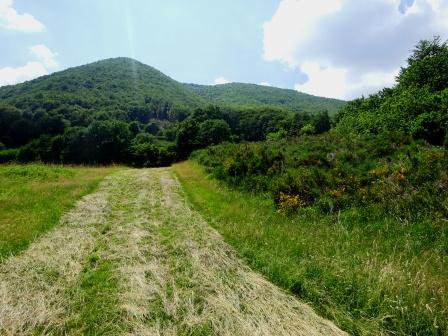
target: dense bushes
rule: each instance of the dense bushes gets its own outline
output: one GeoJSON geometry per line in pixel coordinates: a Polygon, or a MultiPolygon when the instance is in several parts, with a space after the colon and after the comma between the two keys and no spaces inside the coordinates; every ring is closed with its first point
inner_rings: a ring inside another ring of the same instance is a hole
{"type": "Polygon", "coordinates": [[[423,142],[413,141],[409,137],[394,133],[378,136],[354,136],[346,137],[334,132],[318,136],[303,137],[298,139],[259,143],[227,144],[212,147],[197,152],[192,156],[208,169],[214,176],[236,187],[252,192],[269,193],[280,210],[289,212],[307,208],[326,213],[354,207],[372,206],[404,220],[414,220],[428,216],[448,217],[448,154],[446,150],[429,146],[423,142]]]}
{"type": "Polygon", "coordinates": [[[7,149],[5,150],[0,150],[0,163],[5,163],[15,161],[17,160],[17,158],[19,151],[18,149],[7,149]]]}

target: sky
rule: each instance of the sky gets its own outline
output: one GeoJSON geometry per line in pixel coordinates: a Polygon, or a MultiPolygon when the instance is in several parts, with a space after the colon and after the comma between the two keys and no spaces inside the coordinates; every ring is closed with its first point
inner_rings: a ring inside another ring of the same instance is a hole
{"type": "Polygon", "coordinates": [[[448,39],[448,0],[199,0],[0,0],[0,86],[18,83],[57,71],[112,57],[131,57],[156,68],[178,81],[201,84],[223,84],[229,82],[242,82],[293,89],[319,96],[343,99],[351,99],[376,92],[383,87],[393,85],[397,74],[417,42],[438,35],[444,39],[448,39]]]}

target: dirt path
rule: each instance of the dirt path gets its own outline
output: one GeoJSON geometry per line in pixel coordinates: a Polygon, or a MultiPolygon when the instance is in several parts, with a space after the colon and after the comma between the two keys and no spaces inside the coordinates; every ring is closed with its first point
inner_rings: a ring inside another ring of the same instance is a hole
{"type": "Polygon", "coordinates": [[[0,335],[34,335],[38,334],[63,335],[335,335],[345,335],[331,323],[319,317],[307,306],[282,291],[245,266],[230,246],[186,203],[179,185],[169,169],[150,169],[146,170],[124,170],[107,178],[97,192],[83,198],[72,211],[65,216],[59,226],[32,244],[28,250],[0,265],[0,335]]]}

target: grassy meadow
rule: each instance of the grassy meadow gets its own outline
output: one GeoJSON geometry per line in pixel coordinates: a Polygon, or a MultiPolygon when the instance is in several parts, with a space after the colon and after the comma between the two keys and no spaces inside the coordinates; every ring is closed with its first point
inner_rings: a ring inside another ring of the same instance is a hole
{"type": "Polygon", "coordinates": [[[192,162],[184,162],[173,167],[191,203],[252,266],[272,281],[310,304],[323,316],[332,320],[344,330],[354,335],[445,335],[448,331],[447,317],[448,313],[448,256],[444,248],[447,240],[446,232],[440,224],[429,220],[411,225],[392,216],[377,215],[361,208],[352,208],[329,214],[307,212],[290,216],[278,212],[271,198],[230,189],[218,181],[208,178],[203,168],[192,162]]]}
{"type": "Polygon", "coordinates": [[[57,224],[61,216],[65,212],[81,197],[93,191],[103,178],[118,169],[114,167],[104,167],[98,168],[33,164],[27,165],[14,165],[0,165],[0,259],[19,252],[24,249],[40,234],[50,229],[57,224]]]}

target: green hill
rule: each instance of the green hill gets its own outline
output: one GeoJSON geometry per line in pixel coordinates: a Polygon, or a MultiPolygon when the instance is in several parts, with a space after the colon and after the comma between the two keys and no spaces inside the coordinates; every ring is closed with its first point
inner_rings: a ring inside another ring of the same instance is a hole
{"type": "Polygon", "coordinates": [[[35,110],[41,108],[47,111],[63,107],[71,111],[75,107],[79,110],[90,110],[95,113],[100,112],[112,113],[114,117],[132,108],[149,115],[150,119],[178,119],[178,114],[185,115],[189,110],[209,104],[242,108],[253,107],[272,107],[285,109],[297,112],[307,112],[312,113],[326,110],[331,114],[338,110],[344,103],[343,101],[312,96],[292,90],[238,83],[212,86],[179,83],[154,68],[129,58],[114,58],[72,68],[20,84],[0,88],[0,102],[13,106],[19,109],[30,109],[35,110]]]}
{"type": "Polygon", "coordinates": [[[331,116],[341,107],[346,103],[344,101],[314,96],[293,90],[251,84],[237,83],[231,83],[220,85],[208,86],[192,84],[184,84],[187,88],[196,93],[208,102],[219,105],[245,107],[257,107],[261,106],[266,107],[281,107],[296,112],[307,112],[311,113],[320,112],[327,110],[331,116]]]}
{"type": "Polygon", "coordinates": [[[0,101],[21,109],[30,107],[34,110],[41,107],[47,111],[64,105],[70,109],[74,107],[95,111],[120,112],[126,111],[133,107],[144,109],[148,112],[156,112],[155,118],[165,118],[164,114],[171,113],[174,106],[192,108],[203,105],[204,101],[195,94],[188,90],[179,83],[151,67],[129,58],[115,58],[101,61],[86,65],[73,68],[24,83],[0,88],[0,101]]]}

